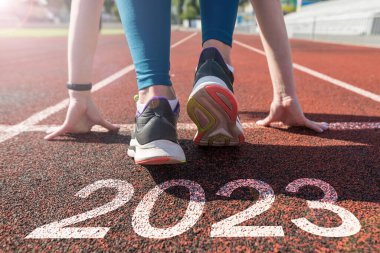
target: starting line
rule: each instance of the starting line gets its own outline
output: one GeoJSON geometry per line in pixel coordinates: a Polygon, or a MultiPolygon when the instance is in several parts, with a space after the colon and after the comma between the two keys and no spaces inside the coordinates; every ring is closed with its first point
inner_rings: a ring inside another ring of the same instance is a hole
{"type": "MultiPolygon", "coordinates": [[[[350,130],[373,130],[380,129],[380,122],[336,122],[334,123],[329,123],[329,130],[335,130],[339,131],[350,130]]],[[[19,131],[26,132],[45,132],[53,128],[58,128],[60,125],[32,125],[30,126],[26,126],[22,129],[15,130],[18,134],[19,131]]],[[[177,123],[177,129],[185,131],[190,130],[197,130],[196,124],[191,123],[177,123]]],[[[265,128],[266,127],[259,126],[254,122],[243,122],[242,124],[243,128],[248,130],[253,129],[265,128]]],[[[120,131],[125,132],[132,131],[134,128],[134,124],[115,124],[120,127],[120,131]]],[[[0,133],[12,133],[12,125],[0,125],[0,133]]],[[[93,132],[107,132],[108,130],[100,126],[94,126],[92,129],[93,132]]],[[[282,128],[284,127],[274,125],[273,126],[278,128],[282,128]]]]}

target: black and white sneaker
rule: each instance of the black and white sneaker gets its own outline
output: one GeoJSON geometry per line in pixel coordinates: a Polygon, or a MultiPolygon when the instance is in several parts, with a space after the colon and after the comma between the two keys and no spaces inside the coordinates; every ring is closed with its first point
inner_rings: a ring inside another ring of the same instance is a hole
{"type": "Polygon", "coordinates": [[[136,164],[150,165],[171,164],[183,163],[187,161],[184,153],[178,142],[177,131],[176,127],[179,114],[179,102],[173,111],[172,108],[168,100],[163,97],[154,97],[146,104],[145,108],[141,113],[137,112],[135,128],[133,132],[128,150],[128,154],[130,157],[134,157],[136,164]]]}
{"type": "Polygon", "coordinates": [[[193,89],[189,97],[187,105],[187,111],[191,119],[196,125],[198,130],[193,140],[195,144],[206,146],[231,146],[238,145],[244,142],[244,136],[242,127],[238,117],[238,107],[236,99],[234,96],[233,89],[234,76],[224,61],[222,56],[216,48],[205,48],[201,54],[195,76],[193,89]]]}

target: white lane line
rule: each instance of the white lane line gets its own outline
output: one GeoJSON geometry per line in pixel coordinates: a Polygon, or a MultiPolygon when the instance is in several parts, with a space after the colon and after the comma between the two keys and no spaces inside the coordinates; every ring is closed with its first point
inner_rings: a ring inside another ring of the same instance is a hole
{"type": "MultiPolygon", "coordinates": [[[[293,65],[294,69],[296,69],[300,71],[335,85],[348,90],[355,93],[373,100],[377,102],[380,102],[380,95],[376,94],[360,88],[332,77],[311,69],[299,64],[295,63],[293,65]]],[[[235,40],[234,43],[240,46],[265,56],[265,52],[264,51],[241,42],[235,40]]]]}
{"type": "Polygon", "coordinates": [[[253,47],[239,41],[235,40],[233,42],[238,45],[245,48],[255,52],[261,55],[266,56],[265,52],[264,51],[253,47]]]}
{"type": "MultiPolygon", "coordinates": [[[[32,125],[30,126],[25,126],[23,130],[23,132],[45,132],[50,129],[57,128],[60,126],[58,125],[32,125]]],[[[197,129],[195,125],[190,123],[179,123],[176,127],[180,130],[195,130],[197,129]]],[[[134,129],[134,124],[115,124],[120,127],[120,131],[124,132],[131,131],[134,129]]],[[[0,132],[11,133],[16,130],[12,129],[11,125],[0,125],[0,132]]],[[[97,125],[92,128],[92,131],[97,132],[107,132],[107,129],[104,128],[100,126],[97,125]]]]}
{"type": "Polygon", "coordinates": [[[188,36],[177,42],[172,45],[171,46],[172,49],[187,41],[188,40],[197,35],[197,32],[195,32],[193,33],[188,36]]]}
{"type": "MultiPolygon", "coordinates": [[[[329,124],[329,130],[371,130],[380,129],[380,122],[334,122],[329,124]]],[[[60,125],[33,125],[24,127],[23,132],[45,132],[52,128],[58,128],[60,125]]],[[[192,130],[197,130],[196,124],[191,123],[177,123],[177,129],[185,131],[192,130]]],[[[253,122],[243,122],[242,124],[243,128],[248,130],[251,129],[265,128],[266,127],[259,126],[253,122]]],[[[134,124],[116,124],[120,127],[120,131],[125,132],[132,131],[134,128],[134,124]]],[[[0,125],[0,133],[12,133],[12,129],[10,125],[0,125]]],[[[94,126],[91,131],[98,132],[107,132],[107,129],[100,126],[94,126]]]]}
{"type": "Polygon", "coordinates": [[[380,122],[339,122],[337,123],[330,123],[329,125],[329,129],[336,130],[354,130],[373,129],[380,129],[380,122]]]}
{"type": "MultiPolygon", "coordinates": [[[[69,100],[68,98],[58,103],[43,110],[34,114],[25,120],[16,125],[10,126],[8,130],[0,134],[0,143],[1,143],[16,136],[24,131],[24,129],[31,127],[35,125],[49,117],[54,114],[62,110],[68,106],[69,100]]],[[[97,83],[93,87],[92,92],[95,92],[105,87],[111,83],[134,70],[134,65],[132,64],[120,70],[108,77],[97,83]]],[[[174,48],[185,42],[195,36],[198,32],[195,32],[173,44],[170,48],[174,48]]]]}

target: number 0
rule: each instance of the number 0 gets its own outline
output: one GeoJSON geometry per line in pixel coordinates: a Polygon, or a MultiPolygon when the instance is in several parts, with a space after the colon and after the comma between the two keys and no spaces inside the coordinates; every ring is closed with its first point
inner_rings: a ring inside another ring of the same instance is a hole
{"type": "Polygon", "coordinates": [[[185,232],[193,226],[194,226],[202,214],[205,203],[205,194],[203,188],[195,182],[187,180],[171,180],[173,181],[168,181],[157,186],[147,193],[137,207],[132,218],[132,225],[136,233],[143,237],[160,239],[169,238],[179,235],[185,232]],[[183,186],[189,189],[190,193],[190,201],[185,214],[181,221],[172,227],[168,228],[156,228],[152,226],[149,221],[149,217],[152,209],[159,196],[167,189],[174,186],[183,186]]]}

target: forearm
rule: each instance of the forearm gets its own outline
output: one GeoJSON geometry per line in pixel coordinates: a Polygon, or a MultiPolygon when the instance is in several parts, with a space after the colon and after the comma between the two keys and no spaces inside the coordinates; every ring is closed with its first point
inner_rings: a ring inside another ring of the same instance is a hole
{"type": "Polygon", "coordinates": [[[96,48],[99,29],[101,11],[103,6],[103,0],[72,0],[71,8],[70,24],[68,42],[68,83],[82,84],[91,83],[92,79],[92,72],[93,60],[96,48]]]}
{"type": "Polygon", "coordinates": [[[293,72],[291,52],[280,2],[279,0],[252,0],[258,22],[261,30],[260,34],[261,38],[267,58],[269,68],[272,81],[274,95],[274,99],[280,99],[291,96],[292,97],[296,97],[296,93],[293,72]]]}

